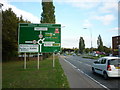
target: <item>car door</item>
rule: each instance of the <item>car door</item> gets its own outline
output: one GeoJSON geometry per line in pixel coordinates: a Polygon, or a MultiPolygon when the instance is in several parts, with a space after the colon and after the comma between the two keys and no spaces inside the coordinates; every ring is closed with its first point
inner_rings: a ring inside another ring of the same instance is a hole
{"type": "Polygon", "coordinates": [[[106,60],[107,59],[103,58],[100,60],[99,69],[99,73],[103,75],[103,71],[106,70],[106,60]]]}
{"type": "Polygon", "coordinates": [[[100,74],[100,62],[102,58],[101,58],[96,62],[98,63],[94,63],[94,66],[95,72],[100,74]]]}

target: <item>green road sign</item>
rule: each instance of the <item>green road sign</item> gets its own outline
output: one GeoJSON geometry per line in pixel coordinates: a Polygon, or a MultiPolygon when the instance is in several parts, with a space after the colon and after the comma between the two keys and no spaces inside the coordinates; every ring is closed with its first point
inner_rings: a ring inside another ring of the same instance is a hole
{"type": "Polygon", "coordinates": [[[61,25],[59,24],[37,24],[25,23],[21,23],[19,24],[18,37],[18,44],[19,52],[23,52],[32,53],[32,52],[47,53],[60,52],[61,44],[61,25]]]}

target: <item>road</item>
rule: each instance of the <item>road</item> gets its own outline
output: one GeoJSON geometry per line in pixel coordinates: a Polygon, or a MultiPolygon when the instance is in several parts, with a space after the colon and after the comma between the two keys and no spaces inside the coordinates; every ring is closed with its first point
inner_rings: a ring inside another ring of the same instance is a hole
{"type": "Polygon", "coordinates": [[[99,84],[104,87],[107,87],[109,89],[114,89],[112,88],[119,89],[120,90],[120,84],[119,86],[120,80],[120,78],[111,78],[107,80],[104,80],[103,76],[102,76],[98,74],[93,74],[91,69],[92,63],[96,60],[91,59],[87,59],[83,58],[80,56],[74,56],[70,55],[72,56],[64,56],[64,60],[71,64],[71,66],[72,66],[78,70],[79,71],[85,74],[85,76],[86,76],[95,82],[99,84]]]}

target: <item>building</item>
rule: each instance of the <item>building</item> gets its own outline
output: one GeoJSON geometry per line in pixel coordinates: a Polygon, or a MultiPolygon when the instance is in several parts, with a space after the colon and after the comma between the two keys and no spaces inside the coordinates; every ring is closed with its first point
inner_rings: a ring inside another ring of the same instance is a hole
{"type": "Polygon", "coordinates": [[[120,52],[120,35],[118,36],[116,36],[112,37],[112,42],[113,54],[114,56],[118,56],[120,54],[119,50],[120,52]]]}

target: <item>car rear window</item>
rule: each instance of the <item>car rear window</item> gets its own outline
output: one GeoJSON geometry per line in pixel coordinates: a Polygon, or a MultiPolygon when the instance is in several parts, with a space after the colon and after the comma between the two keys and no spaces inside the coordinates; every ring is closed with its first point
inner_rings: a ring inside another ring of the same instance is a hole
{"type": "Polygon", "coordinates": [[[113,59],[109,60],[108,64],[111,65],[120,65],[120,59],[113,59]]]}

